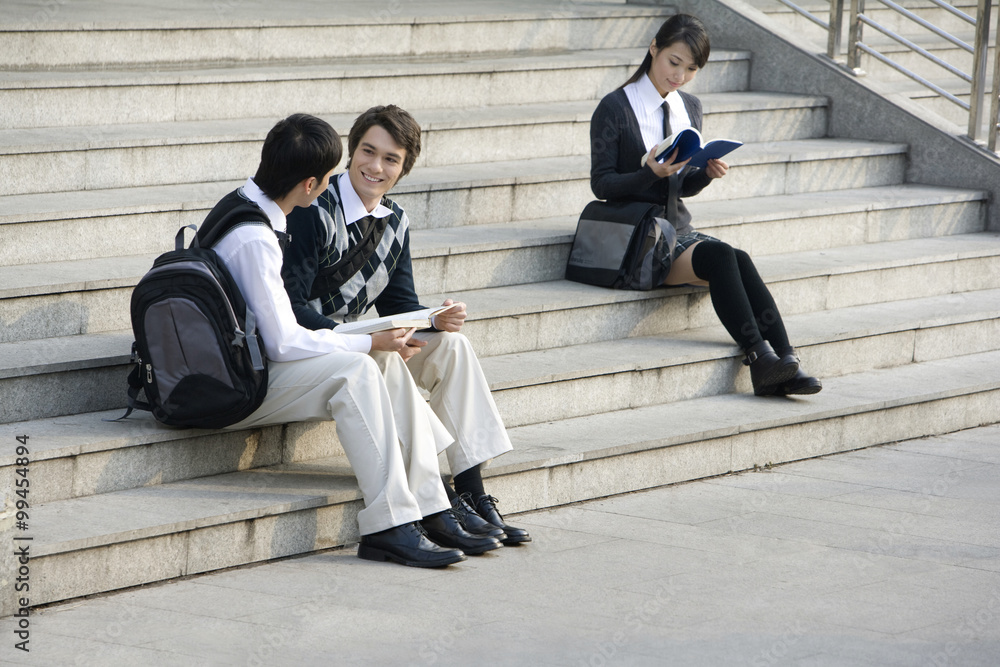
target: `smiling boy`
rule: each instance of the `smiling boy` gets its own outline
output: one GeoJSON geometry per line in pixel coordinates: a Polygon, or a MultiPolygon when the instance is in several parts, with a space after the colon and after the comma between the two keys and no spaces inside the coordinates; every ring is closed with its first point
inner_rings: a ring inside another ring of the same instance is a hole
{"type": "Polygon", "coordinates": [[[298,324],[281,277],[282,253],[279,238],[285,236],[287,216],[295,207],[309,206],[325,189],[342,153],[341,139],[327,122],[306,114],[295,114],[277,123],[266,136],[257,173],[241,187],[221,199],[198,230],[204,240],[215,226],[225,224],[225,232],[212,247],[233,277],[255,318],[267,355],[268,385],[263,402],[250,416],[229,428],[242,429],[301,421],[335,420],[338,437],[357,479],[366,506],[357,513],[361,539],[358,556],[370,559],[391,559],[410,566],[439,567],[465,560],[462,547],[444,547],[428,539],[422,524],[431,524],[453,541],[464,541],[471,553],[502,546],[493,538],[470,542],[452,514],[449,499],[441,487],[437,451],[453,440],[443,429],[435,429],[419,408],[426,405],[415,386],[397,383],[391,405],[382,370],[371,355],[405,348],[406,336],[402,329],[368,335],[346,335],[327,330],[313,331],[298,324]],[[416,406],[410,419],[401,419],[397,407],[416,406]]]}
{"type": "MultiPolygon", "coordinates": [[[[323,330],[357,318],[373,306],[382,317],[422,309],[414,287],[409,240],[409,218],[400,206],[385,196],[412,167],[420,152],[420,127],[409,113],[393,105],[372,107],[357,118],[348,137],[349,170],[334,178],[312,206],[296,209],[289,217],[290,244],[286,252],[282,275],[298,322],[308,329],[323,330]]],[[[468,340],[460,332],[466,316],[465,304],[460,303],[432,319],[433,329],[415,333],[400,351],[372,353],[383,372],[394,409],[425,411],[435,431],[441,430],[453,443],[445,448],[456,489],[443,484],[462,526],[474,535],[493,535],[507,545],[531,541],[527,531],[507,525],[496,509],[496,499],[484,492],[480,466],[512,447],[477,358],[468,340]],[[413,408],[405,403],[403,390],[415,383],[429,392],[431,403],[413,408]]],[[[432,538],[449,547],[454,543],[425,523],[432,538]]]]}

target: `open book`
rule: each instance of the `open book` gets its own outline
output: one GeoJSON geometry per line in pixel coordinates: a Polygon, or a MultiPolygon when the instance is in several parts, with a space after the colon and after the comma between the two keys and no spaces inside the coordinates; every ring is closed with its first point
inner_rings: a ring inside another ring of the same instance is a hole
{"type": "Polygon", "coordinates": [[[431,327],[431,318],[458,305],[458,304],[443,306],[387,316],[339,324],[332,331],[343,334],[369,334],[399,328],[410,328],[425,329],[431,327]]]}
{"type": "MultiPolygon", "coordinates": [[[[671,135],[656,147],[656,160],[661,161],[667,159],[675,149],[679,150],[674,162],[682,162],[690,158],[689,167],[704,168],[710,159],[721,158],[741,146],[742,142],[724,139],[717,139],[704,144],[702,136],[696,128],[687,128],[671,135]]],[[[641,166],[646,164],[646,155],[642,155],[641,166]]]]}

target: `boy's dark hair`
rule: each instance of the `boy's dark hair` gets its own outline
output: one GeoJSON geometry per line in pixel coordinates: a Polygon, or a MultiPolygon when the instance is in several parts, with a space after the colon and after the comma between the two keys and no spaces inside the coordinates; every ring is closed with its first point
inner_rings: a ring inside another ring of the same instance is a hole
{"type": "MultiPolygon", "coordinates": [[[[655,37],[655,44],[658,51],[682,40],[689,48],[698,68],[703,68],[707,63],[711,50],[709,38],[704,24],[696,17],[684,14],[675,14],[661,25],[655,37]]],[[[643,61],[632,75],[621,87],[631,84],[638,80],[649,71],[652,63],[652,57],[648,50],[643,61]]]]}
{"type": "Polygon", "coordinates": [[[279,121],[270,131],[263,144],[259,166],[253,179],[257,186],[272,200],[278,200],[289,194],[301,181],[314,177],[321,181],[341,160],[343,148],[339,135],[328,123],[312,115],[298,113],[279,121]]]}
{"type": "Polygon", "coordinates": [[[348,137],[348,152],[349,158],[353,155],[365,133],[373,126],[378,125],[387,131],[398,145],[406,151],[402,168],[401,178],[409,173],[420,153],[421,147],[421,128],[414,118],[406,111],[395,105],[374,106],[364,112],[355,120],[348,137]]]}

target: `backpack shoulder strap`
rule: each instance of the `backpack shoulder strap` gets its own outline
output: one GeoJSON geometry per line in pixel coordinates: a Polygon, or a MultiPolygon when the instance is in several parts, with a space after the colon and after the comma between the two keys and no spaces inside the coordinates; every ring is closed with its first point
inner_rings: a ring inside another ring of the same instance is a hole
{"type": "MultiPolygon", "coordinates": [[[[237,189],[224,197],[212,210],[199,228],[191,247],[210,248],[220,241],[225,235],[237,228],[246,224],[262,224],[271,228],[270,220],[265,212],[256,204],[243,196],[237,189]]],[[[281,242],[283,236],[287,238],[287,234],[275,232],[281,242]]]]}

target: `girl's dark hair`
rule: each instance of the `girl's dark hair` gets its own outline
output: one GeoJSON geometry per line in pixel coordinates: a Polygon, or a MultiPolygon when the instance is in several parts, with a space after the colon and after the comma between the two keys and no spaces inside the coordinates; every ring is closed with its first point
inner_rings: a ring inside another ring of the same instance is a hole
{"type": "Polygon", "coordinates": [[[321,181],[341,160],[343,148],[339,135],[328,123],[314,116],[299,113],[292,115],[278,122],[269,132],[262,147],[261,158],[257,172],[253,179],[257,186],[272,200],[278,200],[286,196],[303,180],[314,177],[321,181]]]}
{"type": "MultiPolygon", "coordinates": [[[[710,53],[710,41],[705,27],[701,20],[693,16],[684,14],[676,14],[662,24],[655,36],[655,45],[658,51],[682,40],[690,49],[696,65],[700,68],[704,67],[708,60],[710,53]]],[[[621,87],[625,86],[638,80],[649,71],[652,63],[652,56],[647,48],[644,60],[633,74],[621,87]]]]}
{"type": "Polygon", "coordinates": [[[360,115],[355,121],[348,135],[348,150],[349,160],[359,145],[362,138],[371,127],[378,125],[387,131],[398,145],[405,150],[401,178],[409,173],[421,151],[421,128],[411,114],[395,105],[372,107],[360,115]]]}

